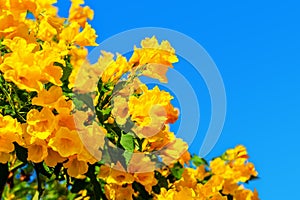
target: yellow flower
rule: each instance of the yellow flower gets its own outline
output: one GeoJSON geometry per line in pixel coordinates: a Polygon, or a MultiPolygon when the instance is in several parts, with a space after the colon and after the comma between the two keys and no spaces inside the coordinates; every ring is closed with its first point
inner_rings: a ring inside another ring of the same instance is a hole
{"type": "Polygon", "coordinates": [[[3,163],[4,164],[10,161],[11,157],[12,156],[8,153],[2,152],[0,150],[0,163],[3,163]]]}
{"type": "Polygon", "coordinates": [[[79,34],[80,29],[80,25],[76,22],[72,22],[66,27],[65,27],[59,35],[59,40],[62,41],[67,42],[65,43],[72,44],[74,42],[74,38],[75,38],[77,34],[79,34]]]}
{"type": "MultiPolygon", "coordinates": [[[[106,182],[109,184],[116,184],[121,185],[126,184],[130,184],[134,182],[134,178],[133,175],[125,171],[124,170],[124,169],[119,162],[116,164],[116,168],[111,168],[110,171],[109,175],[106,179],[106,182]]],[[[101,171],[100,172],[101,174],[101,171]]]]}
{"type": "Polygon", "coordinates": [[[158,79],[162,82],[167,82],[166,73],[168,69],[168,67],[172,67],[172,63],[178,62],[178,59],[176,55],[175,56],[175,51],[168,41],[162,41],[160,45],[154,35],[152,38],[147,38],[141,42],[142,49],[139,49],[135,47],[134,48],[134,52],[132,56],[129,61],[130,65],[133,66],[145,66],[145,71],[144,69],[143,75],[158,79]]]}
{"type": "Polygon", "coordinates": [[[48,148],[48,152],[47,156],[44,160],[47,165],[47,166],[51,167],[55,167],[58,163],[61,163],[67,159],[65,158],[60,156],[58,152],[54,151],[52,148],[48,148]]]}
{"type": "Polygon", "coordinates": [[[131,200],[133,199],[134,189],[133,189],[131,184],[130,184],[123,186],[118,185],[114,184],[107,184],[104,186],[105,192],[105,194],[108,199],[121,200],[131,200]]]}
{"type": "Polygon", "coordinates": [[[34,55],[35,49],[38,45],[34,43],[27,43],[25,39],[16,37],[12,40],[8,39],[3,40],[3,44],[7,46],[12,52],[5,58],[3,62],[0,66],[0,70],[4,73],[4,78],[15,83],[20,89],[24,89],[28,91],[40,91],[43,86],[41,82],[41,70],[40,66],[36,66],[34,60],[35,62],[34,55]]]}
{"type": "Polygon", "coordinates": [[[69,158],[68,162],[64,163],[63,165],[66,169],[67,167],[67,172],[70,176],[75,177],[77,177],[84,174],[88,171],[88,166],[87,162],[83,161],[79,161],[76,155],[70,157],[69,158]]]}
{"type": "Polygon", "coordinates": [[[44,41],[48,41],[52,40],[53,37],[58,33],[56,29],[48,22],[47,17],[43,17],[43,18],[40,17],[39,19],[40,21],[37,33],[37,38],[38,38],[44,41]]]}
{"type": "Polygon", "coordinates": [[[32,136],[34,136],[40,139],[45,139],[49,137],[52,133],[56,127],[55,128],[56,122],[56,118],[52,112],[49,108],[45,107],[39,112],[38,110],[34,109],[30,110],[27,114],[27,125],[28,123],[27,132],[32,136]]]}
{"type": "Polygon", "coordinates": [[[47,149],[47,145],[45,141],[37,138],[32,138],[30,143],[27,147],[28,151],[28,158],[26,158],[30,161],[37,163],[41,162],[47,157],[48,153],[47,149]]]}
{"type": "Polygon", "coordinates": [[[127,119],[129,116],[129,111],[128,113],[129,108],[128,107],[128,103],[127,99],[121,96],[117,96],[113,98],[112,114],[116,121],[118,125],[124,125],[126,123],[127,119]]]}
{"type": "Polygon", "coordinates": [[[227,195],[228,194],[234,195],[236,190],[240,187],[238,185],[234,180],[230,179],[226,179],[224,183],[223,190],[222,188],[222,193],[227,195]]]}
{"type": "Polygon", "coordinates": [[[175,162],[179,159],[180,159],[181,155],[183,155],[188,149],[188,145],[180,138],[176,138],[176,139],[169,143],[160,151],[163,162],[168,165],[169,164],[171,164],[175,162]]]}
{"type": "Polygon", "coordinates": [[[166,145],[175,139],[175,137],[174,133],[169,131],[169,126],[166,126],[156,134],[150,137],[146,138],[145,139],[143,143],[143,151],[151,152],[151,151],[155,150],[159,150],[163,148],[166,145]]]}
{"type": "Polygon", "coordinates": [[[172,106],[170,101],[174,98],[169,94],[169,93],[162,90],[162,91],[156,86],[151,90],[148,89],[146,85],[141,85],[141,89],[143,93],[139,97],[133,96],[132,95],[129,99],[129,112],[133,121],[136,121],[139,126],[145,126],[150,124],[151,120],[155,120],[156,117],[152,119],[150,115],[151,113],[152,108],[157,105],[163,107],[156,107],[160,109],[155,111],[152,111],[153,115],[159,116],[162,117],[166,117],[165,123],[171,122],[171,123],[175,122],[178,117],[178,111],[172,106]]]}
{"type": "Polygon", "coordinates": [[[174,196],[174,200],[181,200],[185,199],[187,200],[191,200],[195,199],[195,195],[196,195],[193,189],[192,188],[184,187],[179,190],[181,191],[175,193],[174,196]]]}
{"type": "Polygon", "coordinates": [[[119,54],[117,54],[117,56],[116,61],[111,62],[105,69],[102,75],[101,79],[103,83],[111,82],[115,82],[119,80],[121,76],[129,70],[129,66],[126,58],[119,54]]]}
{"type": "Polygon", "coordinates": [[[94,13],[92,9],[89,9],[91,8],[87,6],[83,7],[79,5],[84,4],[84,1],[82,0],[71,0],[72,2],[72,4],[69,11],[69,20],[70,22],[75,21],[79,23],[81,27],[85,27],[85,25],[87,21],[87,19],[92,20],[94,15],[94,13]]]}
{"type": "Polygon", "coordinates": [[[148,172],[144,173],[135,173],[134,175],[135,181],[140,183],[144,186],[146,191],[150,194],[152,191],[152,187],[158,183],[158,181],[154,176],[154,172],[148,172]]]}
{"type": "Polygon", "coordinates": [[[84,28],[82,32],[81,32],[77,35],[76,35],[74,39],[75,43],[79,45],[80,46],[96,46],[98,45],[95,41],[97,37],[95,30],[92,28],[90,24],[86,23],[84,28]]]}
{"type": "Polygon", "coordinates": [[[174,200],[175,191],[172,189],[166,190],[166,188],[162,187],[161,190],[160,194],[155,196],[155,199],[158,200],[174,200]]]}
{"type": "Polygon", "coordinates": [[[146,154],[142,153],[137,153],[137,152],[133,154],[127,167],[127,171],[131,173],[141,173],[152,172],[154,171],[156,166],[155,167],[155,162],[151,161],[151,159],[146,154]]]}
{"type": "Polygon", "coordinates": [[[62,157],[66,157],[71,156],[77,154],[81,152],[83,147],[80,139],[77,132],[75,131],[71,131],[67,128],[63,127],[60,127],[58,131],[56,132],[54,137],[50,139],[49,144],[48,144],[53,150],[58,152],[62,157]]]}
{"type": "MultiPolygon", "coordinates": [[[[100,149],[104,149],[103,148],[105,141],[105,136],[107,133],[106,129],[105,129],[97,124],[95,121],[92,125],[87,126],[82,130],[78,130],[78,133],[86,150],[85,157],[87,157],[91,159],[92,160],[100,160],[102,157],[102,153],[100,149]]],[[[81,153],[79,156],[79,160],[82,153],[81,151],[81,153]]],[[[91,164],[90,160],[86,160],[89,161],[91,164]]]]}
{"type": "Polygon", "coordinates": [[[50,108],[56,108],[59,100],[61,99],[59,98],[64,98],[63,95],[62,89],[60,87],[56,86],[52,86],[49,90],[44,89],[38,93],[38,96],[33,98],[32,100],[32,104],[50,108]]]}
{"type": "Polygon", "coordinates": [[[7,158],[9,156],[5,156],[7,154],[15,150],[13,142],[18,142],[16,143],[22,144],[22,143],[20,135],[22,132],[22,130],[19,122],[17,122],[17,120],[12,118],[11,116],[2,116],[0,113],[0,153],[4,153],[2,154],[7,158]]]}
{"type": "Polygon", "coordinates": [[[236,159],[239,158],[243,159],[244,161],[249,158],[248,155],[247,151],[245,147],[241,145],[236,146],[234,149],[229,149],[225,152],[228,160],[231,161],[236,159]]]}
{"type": "Polygon", "coordinates": [[[77,22],[73,21],[65,28],[64,28],[59,36],[60,40],[66,41],[67,43],[72,44],[76,44],[80,46],[97,46],[97,44],[95,41],[97,37],[95,30],[87,23],[86,24],[83,30],[80,33],[80,26],[77,22]]]}

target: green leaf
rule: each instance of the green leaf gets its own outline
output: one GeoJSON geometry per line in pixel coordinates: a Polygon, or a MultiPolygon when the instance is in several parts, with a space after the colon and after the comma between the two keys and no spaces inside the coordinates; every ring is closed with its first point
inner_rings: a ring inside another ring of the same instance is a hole
{"type": "Polygon", "coordinates": [[[194,156],[191,158],[192,163],[197,167],[201,165],[207,165],[208,164],[206,160],[196,155],[192,155],[194,156]]]}
{"type": "Polygon", "coordinates": [[[128,165],[130,161],[133,154],[133,152],[125,151],[123,154],[123,155],[125,159],[126,165],[128,165]]]}
{"type": "Polygon", "coordinates": [[[127,134],[123,134],[121,138],[120,143],[124,148],[126,150],[130,152],[133,152],[134,148],[134,139],[132,135],[127,134]]]}
{"type": "Polygon", "coordinates": [[[183,166],[179,163],[177,162],[171,170],[172,175],[177,179],[180,179],[184,170],[183,166]]]}

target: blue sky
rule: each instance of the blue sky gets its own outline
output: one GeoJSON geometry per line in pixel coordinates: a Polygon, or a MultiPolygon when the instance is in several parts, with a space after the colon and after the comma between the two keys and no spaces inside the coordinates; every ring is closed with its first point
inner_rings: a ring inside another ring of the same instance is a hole
{"type": "MultiPolygon", "coordinates": [[[[89,0],[85,3],[95,10],[95,19],[91,22],[99,36],[98,43],[120,32],[135,28],[151,26],[169,28],[183,33],[194,39],[204,47],[216,64],[221,74],[225,85],[227,98],[227,116],[222,134],[218,142],[207,158],[213,157],[221,154],[228,148],[241,144],[246,146],[251,156],[250,160],[254,162],[261,178],[249,186],[257,188],[262,199],[295,199],[295,195],[298,189],[300,176],[299,143],[300,117],[300,82],[299,78],[300,72],[300,2],[287,0],[283,1],[209,1],[172,1],[168,0],[162,1],[157,0],[147,1],[95,1],[89,0]]],[[[203,99],[207,95],[199,82],[191,78],[191,84],[203,91],[203,99]]],[[[191,151],[197,153],[199,146],[197,142],[201,143],[201,136],[193,144],[191,151]]],[[[59,4],[61,14],[66,12],[68,5],[64,2],[59,4]]],[[[203,104],[203,115],[209,114],[209,109],[204,106],[208,104],[204,99],[203,104]]],[[[184,61],[174,66],[180,68],[184,73],[186,63],[184,61]]]]}

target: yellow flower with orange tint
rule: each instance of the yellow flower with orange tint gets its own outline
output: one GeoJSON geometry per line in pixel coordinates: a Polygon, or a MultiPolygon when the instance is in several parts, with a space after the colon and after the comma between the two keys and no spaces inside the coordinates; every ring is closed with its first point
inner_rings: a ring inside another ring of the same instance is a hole
{"type": "Polygon", "coordinates": [[[29,145],[27,145],[28,153],[28,158],[26,158],[30,161],[37,163],[41,162],[47,157],[48,153],[47,149],[47,145],[45,141],[37,138],[32,138],[29,145]]]}
{"type": "Polygon", "coordinates": [[[174,199],[175,191],[172,189],[166,190],[166,188],[162,187],[161,189],[161,193],[159,195],[155,195],[155,198],[153,199],[160,200],[172,200],[174,199]]]}
{"type": "Polygon", "coordinates": [[[86,23],[84,29],[77,35],[76,35],[74,39],[75,43],[79,45],[80,46],[95,46],[99,45],[95,42],[97,37],[96,32],[91,26],[90,24],[86,23]]]}
{"type": "Polygon", "coordinates": [[[134,178],[133,175],[125,171],[123,167],[120,163],[121,162],[117,162],[117,164],[113,167],[115,168],[110,168],[109,166],[103,165],[100,168],[99,178],[100,177],[105,179],[108,184],[118,184],[116,185],[130,184],[134,182],[134,178]]]}
{"type": "Polygon", "coordinates": [[[0,160],[1,163],[6,163],[10,158],[10,157],[9,153],[13,152],[15,148],[13,142],[18,142],[16,143],[22,144],[21,137],[22,130],[19,121],[18,123],[16,119],[14,119],[10,116],[2,116],[0,113],[0,152],[1,156],[4,156],[0,160]]]}
{"type": "Polygon", "coordinates": [[[11,154],[9,153],[1,152],[0,150],[0,163],[3,163],[4,164],[8,162],[8,160],[9,162],[11,158],[11,154]]]}
{"type": "Polygon", "coordinates": [[[47,165],[47,166],[51,167],[55,167],[58,163],[61,163],[67,159],[68,158],[65,158],[59,155],[59,153],[55,151],[51,148],[48,148],[48,152],[47,157],[44,158],[44,160],[47,165]]]}
{"type": "Polygon", "coordinates": [[[78,160],[77,156],[75,155],[70,157],[69,158],[68,162],[64,163],[63,166],[68,169],[67,170],[68,174],[73,177],[77,177],[84,174],[88,171],[88,166],[87,162],[78,160]]]}
{"type": "Polygon", "coordinates": [[[20,89],[24,89],[28,91],[37,91],[41,90],[43,86],[41,80],[41,70],[40,66],[36,66],[34,62],[35,61],[34,56],[34,52],[36,51],[37,45],[36,43],[29,43],[24,39],[16,36],[13,40],[5,39],[2,43],[8,47],[12,52],[6,56],[3,62],[0,66],[0,70],[4,73],[4,78],[15,83],[20,89]]]}
{"type": "Polygon", "coordinates": [[[146,172],[144,173],[134,173],[134,177],[136,182],[138,182],[144,186],[146,191],[150,194],[152,191],[152,187],[158,183],[158,180],[155,178],[154,173],[155,172],[146,172]]]}
{"type": "Polygon", "coordinates": [[[44,89],[38,93],[38,96],[33,98],[32,100],[32,104],[51,108],[56,108],[59,100],[60,98],[64,98],[63,95],[63,93],[61,87],[56,86],[52,86],[49,90],[44,89]]]}
{"type": "Polygon", "coordinates": [[[53,150],[58,152],[62,157],[66,157],[71,156],[77,154],[81,152],[83,147],[80,139],[77,132],[74,130],[72,130],[72,131],[67,128],[63,127],[60,127],[58,131],[56,132],[54,137],[50,139],[49,144],[48,144],[53,150]]]}
{"type": "Polygon", "coordinates": [[[59,36],[60,40],[62,40],[70,44],[76,44],[80,46],[97,46],[97,44],[95,41],[97,37],[95,30],[87,23],[86,24],[83,30],[80,33],[80,26],[77,22],[73,21],[65,28],[64,28],[59,36]]]}
{"type": "Polygon", "coordinates": [[[169,128],[170,127],[166,125],[164,128],[154,135],[145,139],[143,143],[143,151],[152,152],[150,151],[159,150],[163,148],[163,147],[175,139],[175,136],[173,132],[170,132],[169,128]]]}
{"type": "Polygon", "coordinates": [[[142,48],[141,49],[134,47],[134,52],[132,56],[129,61],[131,66],[145,66],[145,70],[143,70],[143,75],[158,79],[162,82],[167,82],[166,74],[168,67],[172,67],[172,63],[178,62],[178,58],[175,54],[175,51],[168,41],[162,41],[160,45],[154,35],[152,38],[148,38],[144,39],[141,43],[142,48]]]}
{"type": "Polygon", "coordinates": [[[27,114],[27,125],[28,123],[27,130],[28,134],[29,134],[40,139],[45,139],[49,137],[52,133],[56,127],[56,118],[52,112],[49,108],[46,107],[39,111],[35,109],[30,110],[27,114]]]}
{"type": "Polygon", "coordinates": [[[133,198],[134,193],[134,189],[133,189],[131,184],[126,185],[122,186],[114,184],[107,184],[104,186],[105,192],[105,194],[108,199],[121,200],[132,200],[133,198]]]}
{"type": "Polygon", "coordinates": [[[72,3],[69,12],[69,20],[70,22],[75,21],[82,27],[85,27],[85,25],[87,21],[87,19],[92,20],[94,16],[94,13],[92,9],[91,10],[89,6],[85,6],[83,7],[79,5],[84,4],[84,0],[71,0],[72,3]]]}
{"type": "Polygon", "coordinates": [[[151,118],[150,114],[153,107],[154,106],[160,106],[164,109],[160,109],[157,113],[156,111],[156,116],[158,115],[161,117],[165,117],[165,123],[177,121],[174,119],[177,119],[178,115],[178,111],[172,106],[170,101],[174,98],[167,92],[162,90],[161,90],[156,86],[151,90],[148,89],[146,85],[141,85],[141,89],[143,93],[138,97],[134,96],[130,96],[129,101],[129,112],[133,121],[136,121],[139,126],[145,126],[150,124],[152,120],[156,120],[151,118]]]}
{"type": "Polygon", "coordinates": [[[104,83],[111,82],[115,82],[119,80],[121,76],[129,70],[129,66],[126,58],[119,54],[117,54],[117,56],[116,60],[110,63],[109,64],[105,69],[101,77],[102,82],[104,83]]]}
{"type": "Polygon", "coordinates": [[[43,17],[42,19],[40,16],[39,22],[37,34],[36,36],[40,39],[44,41],[48,41],[52,40],[54,36],[58,33],[56,29],[48,22],[47,17],[43,17]]]}
{"type": "Polygon", "coordinates": [[[176,138],[176,139],[169,143],[160,151],[163,162],[168,165],[169,164],[175,163],[179,158],[180,160],[181,155],[182,155],[188,150],[188,146],[186,142],[185,142],[180,138],[176,138]]]}
{"type": "Polygon", "coordinates": [[[241,159],[245,160],[249,158],[248,155],[247,151],[245,147],[241,145],[236,146],[234,149],[228,149],[225,153],[227,157],[226,158],[230,161],[234,160],[238,158],[242,158],[241,159]]]}

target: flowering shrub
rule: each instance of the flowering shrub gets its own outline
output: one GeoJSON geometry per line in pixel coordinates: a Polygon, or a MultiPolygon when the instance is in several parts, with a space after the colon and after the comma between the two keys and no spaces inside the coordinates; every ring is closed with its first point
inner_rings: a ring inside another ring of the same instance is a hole
{"type": "Polygon", "coordinates": [[[72,0],[68,18],[58,17],[56,8],[52,5],[56,1],[32,0],[0,0],[0,7],[0,113],[0,190],[4,199],[26,199],[30,198],[57,199],[209,199],[219,199],[254,200],[259,198],[257,192],[245,188],[244,184],[258,176],[252,163],[248,161],[246,148],[240,145],[209,162],[195,155],[191,156],[187,151],[188,146],[182,139],[176,138],[169,128],[169,124],[177,120],[179,112],[171,103],[173,96],[157,87],[151,89],[140,81],[139,76],[148,76],[163,82],[167,82],[166,72],[178,59],[172,46],[168,41],[158,42],[155,36],[143,40],[140,47],[134,47],[133,53],[129,59],[121,55],[102,51],[97,62],[92,64],[87,61],[87,46],[96,46],[96,32],[87,21],[93,19],[93,11],[87,6],[82,6],[84,0],[72,0]]]}

